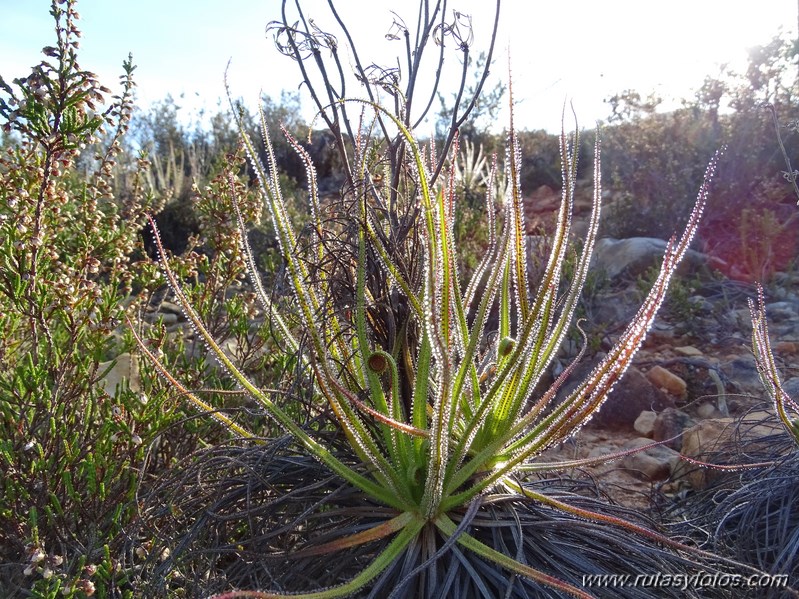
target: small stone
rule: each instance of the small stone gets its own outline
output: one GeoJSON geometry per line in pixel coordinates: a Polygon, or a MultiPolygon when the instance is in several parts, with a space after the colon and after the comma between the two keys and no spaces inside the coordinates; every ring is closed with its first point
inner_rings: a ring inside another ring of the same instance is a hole
{"type": "Polygon", "coordinates": [[[793,377],[788,379],[783,382],[783,389],[790,397],[795,399],[799,398],[799,377],[793,377]]]}
{"type": "Polygon", "coordinates": [[[682,444],[682,435],[684,431],[694,425],[695,423],[688,414],[675,408],[667,408],[658,415],[653,425],[653,439],[657,441],[666,441],[665,445],[675,450],[680,448],[682,444]]]}
{"type": "MultiPolygon", "coordinates": [[[[622,467],[632,471],[637,476],[649,481],[663,480],[669,477],[673,469],[679,462],[679,454],[672,449],[661,445],[638,451],[625,457],[622,462],[622,467]]],[[[627,450],[643,447],[651,443],[650,439],[637,438],[626,444],[623,449],[627,450]]]]}
{"type": "MultiPolygon", "coordinates": [[[[647,335],[646,344],[652,347],[673,347],[677,340],[676,331],[672,328],[655,328],[654,325],[647,335]]],[[[657,320],[655,324],[659,324],[657,320]]]]}
{"type": "Polygon", "coordinates": [[[693,346],[683,346],[679,347],[673,347],[674,352],[680,355],[690,357],[697,357],[703,355],[702,351],[697,348],[693,346]]]}
{"type": "Polygon", "coordinates": [[[589,459],[601,458],[605,456],[609,453],[608,449],[605,447],[595,447],[589,451],[586,457],[589,459]]]}
{"type": "Polygon", "coordinates": [[[103,362],[98,365],[99,372],[104,372],[113,362],[113,365],[106,375],[98,383],[110,397],[114,397],[118,389],[121,389],[126,381],[130,390],[136,392],[141,392],[141,381],[139,373],[138,362],[137,357],[126,352],[118,356],[115,361],[103,362]]]}
{"type": "Polygon", "coordinates": [[[161,312],[151,312],[153,313],[148,313],[143,316],[143,320],[148,323],[155,323],[160,320],[164,325],[171,325],[177,323],[178,319],[178,315],[170,312],[163,313],[161,312]]]}
{"type": "Polygon", "coordinates": [[[687,391],[687,384],[683,379],[660,366],[655,366],[645,374],[651,383],[657,387],[664,390],[671,395],[680,398],[685,398],[687,391]]]}
{"type": "Polygon", "coordinates": [[[696,411],[698,418],[705,419],[715,417],[719,414],[715,406],[711,403],[705,402],[698,407],[696,411]]]}
{"type": "MultiPolygon", "coordinates": [[[[165,331],[166,329],[167,334],[173,334],[187,331],[185,323],[178,322],[165,326],[165,331]]],[[[192,332],[191,334],[193,335],[193,329],[188,329],[192,332]]]]}
{"type": "Polygon", "coordinates": [[[687,300],[688,304],[697,312],[706,313],[712,313],[713,309],[713,304],[706,298],[700,295],[692,295],[687,300]]]}
{"type": "Polygon", "coordinates": [[[799,353],[799,346],[796,342],[786,341],[778,341],[773,345],[773,349],[775,353],[785,355],[793,355],[799,353]]]}
{"type": "Polygon", "coordinates": [[[764,390],[756,364],[755,359],[750,353],[736,356],[728,362],[724,364],[724,373],[728,379],[733,383],[738,392],[751,394],[757,396],[761,395],[764,390]]]}
{"type": "Polygon", "coordinates": [[[165,312],[159,314],[160,319],[164,325],[172,325],[178,322],[178,315],[174,313],[170,312],[165,312]]]}
{"type": "Polygon", "coordinates": [[[647,410],[643,410],[634,423],[634,430],[643,436],[651,438],[654,430],[654,424],[657,418],[657,413],[647,410]]]}
{"type": "Polygon", "coordinates": [[[797,314],[796,306],[792,302],[784,301],[768,303],[765,310],[770,321],[775,321],[777,322],[796,318],[797,314]]]}
{"type": "Polygon", "coordinates": [[[158,308],[161,313],[168,313],[175,314],[182,318],[183,315],[183,311],[181,306],[172,302],[166,301],[162,301],[158,308]]]}

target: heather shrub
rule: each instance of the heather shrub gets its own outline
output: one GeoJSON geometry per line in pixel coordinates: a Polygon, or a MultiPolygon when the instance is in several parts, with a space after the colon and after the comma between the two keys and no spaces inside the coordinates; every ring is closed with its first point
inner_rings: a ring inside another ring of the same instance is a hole
{"type": "Polygon", "coordinates": [[[0,453],[4,474],[0,483],[0,543],[3,596],[13,596],[23,588],[34,596],[88,596],[96,591],[105,596],[121,594],[126,575],[118,569],[118,541],[122,526],[132,518],[135,469],[143,454],[141,421],[158,419],[141,397],[123,387],[111,398],[98,386],[105,372],[99,365],[126,348],[112,333],[123,319],[122,297],[139,281],[129,262],[147,206],[141,179],[135,177],[129,201],[117,203],[112,194],[113,168],[121,150],[120,139],[130,119],[133,64],[125,60],[121,91],[105,106],[110,91],[77,64],[78,16],[72,3],[52,2],[51,11],[56,23],[56,45],[44,48],[45,59],[25,77],[1,83],[0,113],[9,142],[0,163],[0,260],[0,325],[3,331],[0,341],[0,453]],[[75,173],[75,162],[83,148],[95,150],[88,177],[75,173]],[[97,143],[105,128],[106,144],[97,143]]]}
{"type": "MultiPolygon", "coordinates": [[[[132,596],[128,572],[122,565],[127,529],[137,518],[135,497],[144,461],[159,469],[197,448],[198,437],[185,434],[193,429],[213,439],[205,423],[183,422],[179,402],[153,380],[157,376],[136,354],[130,333],[121,327],[125,313],[143,314],[153,291],[163,286],[157,265],[146,259],[140,237],[148,212],[157,213],[164,201],[147,183],[153,166],[143,155],[133,159],[122,144],[132,116],[133,64],[130,58],[123,63],[120,91],[114,95],[78,64],[78,17],[74,2],[53,2],[50,9],[56,24],[56,45],[43,48],[44,60],[27,76],[9,81],[0,78],[0,114],[4,135],[0,172],[0,424],[0,461],[4,473],[0,486],[0,595],[41,597],[132,596]],[[128,365],[125,378],[110,374],[128,365]]],[[[173,261],[174,270],[194,279],[202,293],[195,296],[209,322],[217,318],[216,334],[245,337],[250,315],[246,294],[226,302],[225,289],[236,285],[241,268],[235,237],[225,236],[223,193],[241,170],[241,156],[232,155],[222,167],[226,174],[204,194],[196,189],[198,213],[214,255],[194,253],[173,261]]],[[[206,381],[213,373],[187,336],[166,329],[160,319],[153,326],[141,325],[140,336],[184,377],[206,381]]],[[[258,343],[249,337],[239,356],[246,363],[262,360],[258,343]]]]}

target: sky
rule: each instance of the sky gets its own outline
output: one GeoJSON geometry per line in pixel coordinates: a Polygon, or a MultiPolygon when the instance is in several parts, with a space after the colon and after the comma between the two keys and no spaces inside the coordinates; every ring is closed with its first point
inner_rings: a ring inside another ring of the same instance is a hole
{"type": "MultiPolygon", "coordinates": [[[[718,76],[724,63],[739,71],[745,67],[748,47],[766,43],[781,31],[797,36],[797,0],[503,0],[492,78],[506,82],[510,52],[517,127],[559,131],[564,101],[573,105],[581,126],[609,117],[608,97],[627,89],[655,93],[667,99],[689,98],[707,76],[718,76]]],[[[224,97],[224,74],[230,60],[229,80],[233,95],[255,103],[261,91],[278,99],[282,90],[297,91],[300,75],[296,64],[278,53],[264,26],[280,16],[281,0],[80,0],[81,67],[99,74],[101,82],[110,88],[117,83],[123,59],[133,52],[138,104],[144,106],[172,94],[188,120],[202,108],[214,111],[224,97]]],[[[48,0],[0,0],[0,74],[9,80],[27,73],[41,59],[40,48],[55,41],[48,0]]],[[[396,12],[409,24],[415,23],[416,2],[389,0],[338,0],[336,4],[363,54],[379,64],[393,65],[403,45],[385,39],[396,12]]],[[[475,51],[486,48],[492,22],[491,0],[449,0],[448,6],[472,15],[475,51]]],[[[315,18],[320,27],[344,40],[332,21],[326,0],[302,0],[306,14],[315,18]]],[[[452,90],[460,67],[453,47],[445,64],[445,84],[452,90]]],[[[508,122],[505,112],[494,126],[500,131],[508,122]]],[[[307,117],[312,115],[310,99],[302,98],[307,117]]],[[[358,86],[351,86],[355,98],[358,86]]]]}

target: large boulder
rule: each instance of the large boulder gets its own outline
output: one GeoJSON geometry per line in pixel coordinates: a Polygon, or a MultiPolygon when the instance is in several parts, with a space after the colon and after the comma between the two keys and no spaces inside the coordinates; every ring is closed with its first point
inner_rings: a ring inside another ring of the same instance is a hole
{"type": "MultiPolygon", "coordinates": [[[[635,277],[642,275],[650,268],[660,263],[665,253],[667,242],[661,239],[644,237],[636,237],[625,239],[602,238],[596,241],[591,266],[602,272],[610,279],[614,279],[620,276],[635,277]]],[[[679,268],[682,272],[691,272],[708,266],[708,256],[699,252],[689,250],[679,268]]]]}

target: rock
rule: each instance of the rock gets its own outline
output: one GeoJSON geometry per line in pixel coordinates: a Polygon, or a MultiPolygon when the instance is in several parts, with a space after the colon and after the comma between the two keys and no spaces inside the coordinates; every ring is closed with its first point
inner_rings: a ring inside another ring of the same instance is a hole
{"type": "Polygon", "coordinates": [[[795,303],[788,301],[780,301],[767,304],[766,307],[766,313],[768,320],[776,322],[795,319],[799,316],[799,312],[795,303]]]}
{"type": "MultiPolygon", "coordinates": [[[[684,431],[681,452],[684,456],[700,460],[709,460],[713,463],[724,464],[735,463],[731,458],[741,442],[755,442],[747,446],[747,450],[751,451],[758,448],[757,440],[766,438],[765,445],[759,448],[767,450],[769,442],[767,438],[776,434],[785,433],[782,424],[773,413],[765,411],[749,412],[743,419],[723,418],[708,419],[684,431]]],[[[704,467],[684,461],[674,472],[674,476],[685,478],[696,489],[703,489],[721,476],[723,471],[708,466],[704,467]]],[[[744,455],[741,460],[744,464],[748,458],[744,455]]]]}
{"type": "MultiPolygon", "coordinates": [[[[239,355],[240,355],[241,351],[240,345],[236,339],[232,337],[230,337],[223,340],[219,343],[220,348],[224,351],[226,355],[234,358],[239,355]]],[[[213,352],[211,352],[214,356],[213,352]]]]}
{"type": "Polygon", "coordinates": [[[566,338],[558,349],[556,356],[560,359],[568,359],[576,357],[579,353],[581,348],[581,343],[579,343],[574,339],[570,338],[566,338]]]}
{"type": "Polygon", "coordinates": [[[683,379],[660,366],[655,366],[647,372],[646,376],[657,388],[665,390],[671,395],[684,400],[687,393],[687,384],[683,379]]]}
{"type": "Polygon", "coordinates": [[[705,315],[712,314],[713,310],[713,303],[706,298],[700,295],[693,295],[688,297],[686,301],[691,307],[692,312],[697,315],[705,315]]]}
{"type": "Polygon", "coordinates": [[[764,391],[756,365],[754,357],[750,354],[743,354],[745,355],[734,356],[722,365],[724,373],[729,380],[735,385],[736,389],[742,393],[749,394],[759,397],[763,397],[764,391]]]}
{"type": "MultiPolygon", "coordinates": [[[[799,274],[792,272],[778,272],[774,274],[774,281],[778,286],[774,291],[775,297],[779,297],[782,295],[787,295],[791,293],[784,288],[790,288],[799,287],[799,274]]],[[[785,299],[781,297],[780,299],[785,299]]]]}
{"type": "Polygon", "coordinates": [[[178,315],[174,313],[170,312],[151,312],[143,315],[143,320],[148,323],[155,323],[161,320],[162,324],[166,326],[175,325],[178,321],[178,315]]]}
{"type": "Polygon", "coordinates": [[[173,325],[177,323],[179,318],[177,314],[171,312],[160,313],[160,315],[162,322],[165,326],[173,325]]]}
{"type": "Polygon", "coordinates": [[[740,331],[751,331],[752,322],[751,319],[751,314],[748,309],[742,308],[741,308],[730,311],[727,315],[731,326],[734,327],[736,334],[740,331]]]}
{"type": "Polygon", "coordinates": [[[652,327],[648,333],[643,346],[653,348],[672,348],[678,341],[678,337],[673,326],[658,319],[657,318],[652,327]]]}
{"type": "Polygon", "coordinates": [[[794,355],[799,353],[799,343],[794,342],[790,341],[779,341],[773,344],[773,350],[776,354],[783,355],[794,355]]]}
{"type": "Polygon", "coordinates": [[[660,411],[668,407],[674,407],[673,400],[650,383],[648,379],[636,367],[631,367],[618,383],[598,413],[591,422],[592,426],[605,427],[619,429],[632,429],[635,421],[639,414],[645,410],[660,411]]]}
{"type": "MultiPolygon", "coordinates": [[[[714,451],[718,451],[720,447],[720,439],[729,439],[729,430],[733,422],[731,418],[705,420],[684,432],[681,453],[688,457],[699,459],[714,451]]],[[[698,490],[703,489],[711,482],[714,473],[707,468],[688,462],[684,462],[675,471],[675,476],[686,479],[693,488],[698,490]]]]}
{"type": "Polygon", "coordinates": [[[698,357],[703,355],[702,351],[692,346],[681,346],[679,347],[674,347],[673,350],[677,354],[688,357],[698,357]]]}
{"type": "Polygon", "coordinates": [[[556,219],[558,210],[561,202],[561,193],[547,185],[541,185],[526,198],[523,201],[523,206],[525,227],[527,234],[534,234],[542,228],[547,228],[556,219]]]}
{"type": "Polygon", "coordinates": [[[596,299],[591,302],[591,321],[598,323],[604,323],[612,325],[629,322],[633,318],[640,307],[641,303],[640,292],[632,288],[628,288],[613,292],[602,292],[596,299]]]}
{"type": "Polygon", "coordinates": [[[587,459],[591,459],[602,458],[606,457],[610,453],[608,447],[601,446],[595,447],[588,452],[586,456],[587,459]]]}
{"type": "MultiPolygon", "coordinates": [[[[336,164],[338,155],[335,135],[328,131],[321,130],[315,132],[310,141],[310,145],[307,150],[311,158],[311,163],[315,166],[319,180],[325,180],[325,186],[331,185],[335,190],[339,187],[336,183],[336,164]]],[[[293,177],[304,177],[304,169],[301,161],[287,161],[286,174],[293,177]]]]}
{"type": "MultiPolygon", "coordinates": [[[[592,267],[604,271],[609,278],[613,279],[622,275],[634,278],[645,273],[648,269],[661,261],[666,249],[667,242],[658,238],[637,237],[625,239],[604,238],[597,240],[592,261],[592,267]]],[[[698,268],[707,266],[707,256],[698,252],[689,250],[680,266],[680,270],[694,271],[698,268]]]]}
{"type": "MultiPolygon", "coordinates": [[[[631,471],[635,475],[646,480],[654,481],[667,479],[680,461],[679,455],[676,451],[662,445],[658,445],[626,456],[622,461],[622,467],[631,471]]],[[[624,445],[623,449],[628,450],[643,447],[653,442],[649,439],[637,438],[624,445]]]]}
{"type": "Polygon", "coordinates": [[[715,405],[709,402],[704,402],[697,408],[696,412],[698,417],[702,419],[706,419],[719,416],[720,414],[715,405]]]}
{"type": "Polygon", "coordinates": [[[783,387],[784,391],[794,400],[799,399],[799,377],[794,377],[783,381],[783,387]]]}
{"type": "Polygon", "coordinates": [[[665,445],[677,451],[682,445],[682,435],[685,430],[696,424],[689,415],[682,411],[674,408],[667,408],[657,415],[656,419],[653,425],[652,438],[657,441],[666,441],[665,445]]]}
{"type": "Polygon", "coordinates": [[[645,410],[640,413],[633,426],[635,431],[645,437],[651,438],[654,430],[654,424],[657,418],[657,413],[649,410],[645,410]]]}
{"type": "Polygon", "coordinates": [[[158,307],[159,312],[164,313],[174,314],[181,318],[183,317],[183,310],[181,306],[172,302],[166,301],[162,301],[158,307]]]}
{"type": "Polygon", "coordinates": [[[101,363],[98,366],[98,372],[103,373],[110,365],[111,367],[107,374],[97,383],[110,397],[114,397],[118,391],[124,388],[126,380],[130,391],[141,392],[141,382],[138,365],[138,358],[126,352],[121,354],[114,360],[101,363]]]}

